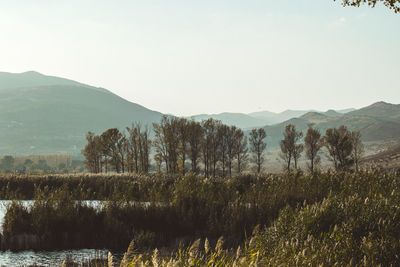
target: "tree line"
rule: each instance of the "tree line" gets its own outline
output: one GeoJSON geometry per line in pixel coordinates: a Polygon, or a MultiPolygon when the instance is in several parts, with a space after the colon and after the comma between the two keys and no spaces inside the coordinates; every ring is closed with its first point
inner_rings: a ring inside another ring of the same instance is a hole
{"type": "MultiPolygon", "coordinates": [[[[180,174],[184,175],[188,172],[196,174],[202,173],[207,177],[231,177],[233,173],[240,173],[244,170],[251,168],[260,173],[265,160],[266,140],[267,134],[263,128],[256,128],[251,130],[248,136],[238,127],[225,125],[220,121],[211,118],[200,122],[183,118],[168,116],[163,116],[159,123],[153,123],[153,136],[151,140],[149,128],[136,123],[121,132],[116,128],[108,129],[99,136],[89,131],[86,137],[87,143],[82,153],[85,157],[85,163],[89,172],[96,173],[115,171],[122,172],[148,173],[152,167],[159,172],[163,171],[169,174],[180,174]],[[150,154],[153,155],[154,164],[150,165],[150,154]]],[[[307,166],[312,173],[319,165],[323,146],[327,151],[327,156],[337,170],[344,170],[354,166],[358,170],[363,148],[360,131],[350,131],[344,126],[328,129],[324,136],[310,124],[304,139],[302,131],[297,131],[294,125],[290,124],[285,127],[280,145],[281,150],[280,157],[285,162],[284,169],[290,172],[293,168],[298,170],[298,162],[304,151],[308,161],[307,166]]]]}
{"type": "Polygon", "coordinates": [[[248,167],[249,161],[253,159],[259,173],[260,172],[263,159],[263,153],[266,147],[265,132],[262,128],[253,130],[248,139],[243,131],[235,126],[228,126],[217,120],[210,119],[199,122],[182,118],[163,116],[159,123],[153,123],[153,139],[149,139],[150,133],[148,128],[137,123],[121,132],[117,128],[108,129],[99,136],[89,131],[86,137],[87,143],[82,153],[85,157],[86,168],[91,172],[96,173],[112,171],[146,173],[150,171],[150,152],[154,155],[154,166],[159,172],[163,168],[167,174],[185,174],[189,172],[196,174],[203,173],[207,177],[224,176],[232,176],[233,172],[240,173],[248,167]]]}
{"type": "Polygon", "coordinates": [[[302,131],[297,131],[295,126],[291,124],[286,126],[283,134],[284,138],[280,143],[281,152],[280,156],[285,163],[285,167],[288,172],[290,172],[293,166],[296,170],[298,167],[298,161],[303,151],[305,150],[306,159],[308,160],[307,166],[312,173],[319,165],[321,159],[322,149],[324,147],[326,148],[328,160],[332,161],[333,165],[336,170],[347,170],[354,166],[354,170],[358,171],[361,158],[364,152],[364,147],[361,139],[361,135],[360,131],[350,131],[343,125],[338,128],[331,128],[327,129],[324,136],[322,136],[319,130],[314,128],[312,124],[309,127],[304,138],[304,143],[301,142],[303,135],[302,131]]]}

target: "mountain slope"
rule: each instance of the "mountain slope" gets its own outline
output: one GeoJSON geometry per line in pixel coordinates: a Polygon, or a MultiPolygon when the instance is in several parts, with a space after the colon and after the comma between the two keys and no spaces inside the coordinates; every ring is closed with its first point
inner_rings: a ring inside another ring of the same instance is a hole
{"type": "Polygon", "coordinates": [[[275,147],[279,145],[279,142],[282,138],[282,134],[286,125],[291,124],[295,125],[297,129],[301,131],[305,134],[309,124],[312,123],[314,127],[320,130],[323,136],[327,128],[338,127],[342,125],[346,126],[351,130],[357,130],[361,131],[362,139],[369,142],[380,142],[392,139],[400,138],[400,105],[396,105],[382,102],[378,102],[364,108],[344,114],[338,114],[330,112],[323,113],[309,112],[298,118],[288,120],[279,124],[264,127],[268,136],[268,139],[270,146],[275,147]]]}
{"type": "Polygon", "coordinates": [[[105,89],[93,87],[69,80],[55,77],[47,76],[34,72],[18,74],[0,73],[0,154],[14,153],[21,154],[32,154],[55,153],[59,152],[79,155],[85,143],[85,136],[88,131],[93,131],[98,134],[107,129],[113,127],[122,129],[136,121],[146,125],[159,121],[162,114],[145,108],[137,104],[127,101],[105,89]]]}

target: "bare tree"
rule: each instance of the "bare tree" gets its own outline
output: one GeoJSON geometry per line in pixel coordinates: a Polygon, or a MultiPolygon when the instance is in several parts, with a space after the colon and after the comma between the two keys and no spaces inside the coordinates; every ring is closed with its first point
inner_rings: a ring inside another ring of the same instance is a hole
{"type": "Polygon", "coordinates": [[[222,122],[210,118],[210,119],[203,121],[202,124],[204,132],[203,147],[202,145],[203,151],[203,158],[205,169],[205,174],[207,178],[211,174],[215,178],[217,169],[217,164],[219,160],[219,144],[218,131],[218,127],[222,122]]]}
{"type": "Polygon", "coordinates": [[[157,158],[160,159],[165,162],[166,172],[169,173],[168,155],[167,142],[167,130],[166,119],[167,118],[163,117],[160,123],[153,123],[154,138],[153,145],[155,149],[156,155],[157,158]]]}
{"type": "Polygon", "coordinates": [[[262,164],[264,161],[263,153],[266,148],[267,145],[264,139],[265,139],[267,135],[266,134],[264,129],[262,128],[258,128],[260,129],[253,129],[250,133],[250,150],[253,154],[253,156],[255,163],[257,167],[257,173],[260,173],[262,164]]]}
{"type": "Polygon", "coordinates": [[[248,152],[247,137],[246,137],[241,129],[237,129],[235,132],[234,141],[234,150],[236,154],[237,170],[238,173],[242,173],[241,172],[245,165],[248,159],[248,152]]]}
{"type": "Polygon", "coordinates": [[[298,141],[300,141],[303,135],[302,132],[298,132],[296,129],[295,125],[291,124],[288,124],[285,128],[285,130],[283,134],[284,135],[284,139],[280,141],[281,152],[280,156],[284,161],[286,164],[286,169],[289,173],[291,169],[292,158],[295,164],[295,168],[297,168],[297,162],[300,157],[302,152],[304,148],[302,144],[298,144],[298,141]]]}
{"type": "Polygon", "coordinates": [[[178,149],[181,162],[182,175],[185,175],[186,171],[185,165],[186,161],[186,156],[188,152],[189,127],[188,122],[186,118],[181,118],[177,120],[178,136],[179,142],[178,149]]]}
{"type": "Polygon", "coordinates": [[[189,149],[191,164],[191,169],[193,173],[197,174],[199,170],[198,166],[198,162],[200,158],[201,152],[201,147],[203,135],[203,129],[200,123],[196,122],[192,119],[188,124],[188,137],[189,149]]]}
{"type": "Polygon", "coordinates": [[[129,135],[129,137],[127,137],[128,148],[127,163],[128,172],[134,172],[134,170],[137,174],[139,171],[139,154],[138,149],[139,135],[137,127],[138,128],[139,124],[133,125],[132,123],[132,128],[126,127],[126,129],[129,135]]]}
{"type": "Polygon", "coordinates": [[[164,159],[166,165],[166,169],[167,173],[177,173],[178,169],[179,130],[178,126],[179,124],[179,120],[178,118],[166,116],[164,115],[162,118],[160,123],[153,123],[153,128],[155,136],[154,142],[154,146],[157,154],[164,159]]]}
{"type": "Polygon", "coordinates": [[[353,149],[351,157],[352,157],[353,163],[354,163],[356,172],[360,171],[359,170],[359,163],[364,153],[364,146],[361,140],[361,135],[360,131],[352,131],[351,133],[351,137],[353,149]]]}
{"type": "Polygon", "coordinates": [[[236,148],[235,144],[236,132],[238,129],[234,126],[230,126],[227,130],[226,140],[227,148],[227,165],[228,169],[229,177],[232,177],[232,165],[236,155],[236,148]]]}
{"type": "Polygon", "coordinates": [[[222,166],[222,177],[225,177],[226,173],[226,166],[228,159],[227,160],[228,154],[228,140],[229,128],[227,125],[223,124],[219,124],[218,127],[217,131],[218,145],[219,143],[218,150],[218,156],[222,166]]]}
{"type": "Polygon", "coordinates": [[[153,142],[149,139],[150,131],[147,125],[145,126],[143,131],[142,132],[139,124],[138,128],[139,128],[138,134],[139,132],[139,149],[140,161],[141,171],[147,174],[150,168],[150,151],[152,143],[153,142]]]}
{"type": "Polygon", "coordinates": [[[128,153],[128,142],[126,138],[125,134],[121,133],[121,136],[119,140],[117,141],[116,146],[118,155],[120,162],[120,169],[122,172],[123,173],[125,172],[126,160],[126,156],[128,153]]]}
{"type": "Polygon", "coordinates": [[[329,154],[329,158],[334,164],[335,170],[346,169],[352,165],[352,161],[351,156],[353,150],[352,135],[350,131],[343,125],[338,128],[333,128],[327,129],[324,138],[324,144],[327,149],[329,154]]]}
{"type": "Polygon", "coordinates": [[[313,173],[316,166],[319,164],[320,160],[319,152],[323,145],[322,143],[321,134],[319,130],[312,128],[312,125],[309,125],[304,141],[305,142],[306,156],[310,161],[309,170],[310,168],[311,173],[313,173]]]}

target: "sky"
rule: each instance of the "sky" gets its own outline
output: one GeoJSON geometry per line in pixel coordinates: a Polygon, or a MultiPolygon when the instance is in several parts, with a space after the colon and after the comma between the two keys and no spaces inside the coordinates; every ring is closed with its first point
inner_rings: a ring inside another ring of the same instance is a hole
{"type": "Polygon", "coordinates": [[[160,112],[183,116],[205,113],[238,112],[246,113],[265,110],[279,112],[288,109],[309,109],[324,110],[331,109],[358,108],[380,101],[400,104],[400,15],[380,6],[374,8],[362,7],[358,8],[342,7],[341,2],[330,0],[167,0],[36,0],[0,1],[0,71],[19,73],[32,70],[48,75],[63,77],[107,89],[128,100],[160,112]]]}

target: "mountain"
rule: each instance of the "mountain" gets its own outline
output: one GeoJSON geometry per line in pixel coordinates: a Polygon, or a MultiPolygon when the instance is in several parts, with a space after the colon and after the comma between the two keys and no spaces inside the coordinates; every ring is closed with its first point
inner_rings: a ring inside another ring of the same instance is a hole
{"type": "Polygon", "coordinates": [[[342,115],[343,114],[334,110],[331,109],[327,111],[322,114],[333,117],[342,115]]]}
{"type": "Polygon", "coordinates": [[[0,155],[11,154],[31,154],[66,153],[78,156],[86,143],[85,136],[88,131],[92,131],[98,134],[109,128],[115,127],[122,129],[136,121],[146,125],[159,121],[162,114],[126,100],[105,89],[94,87],[70,80],[61,78],[43,75],[37,72],[27,72],[19,74],[1,72],[0,77],[0,155]]]}
{"type": "Polygon", "coordinates": [[[289,119],[302,116],[303,115],[311,111],[309,110],[286,110],[284,111],[279,113],[275,113],[267,111],[256,112],[247,114],[249,115],[249,116],[261,119],[263,119],[267,122],[266,125],[271,125],[275,124],[280,123],[289,119]]]}
{"type": "MultiPolygon", "coordinates": [[[[286,110],[280,113],[276,113],[268,111],[253,112],[248,114],[240,113],[231,113],[209,114],[202,114],[191,116],[193,118],[197,121],[205,120],[211,118],[222,121],[224,124],[231,125],[235,125],[240,128],[245,129],[256,127],[262,127],[266,125],[273,125],[278,124],[293,118],[298,118],[310,112],[317,112],[313,110],[286,110]]],[[[324,114],[331,117],[338,116],[342,115],[346,111],[352,111],[355,109],[350,109],[342,111],[329,110],[325,112],[318,112],[324,114]]]]}
{"type": "Polygon", "coordinates": [[[249,116],[257,118],[271,118],[277,115],[278,115],[278,113],[267,111],[261,111],[257,112],[253,112],[248,114],[249,116]]]}
{"type": "Polygon", "coordinates": [[[293,118],[278,124],[264,127],[268,136],[267,140],[270,146],[275,147],[279,146],[279,142],[282,138],[282,134],[286,125],[291,124],[295,125],[297,129],[305,133],[309,124],[313,124],[313,127],[319,129],[323,135],[326,129],[343,125],[347,126],[351,130],[357,130],[361,131],[362,139],[367,142],[376,143],[396,139],[400,139],[400,105],[396,105],[383,102],[378,102],[369,106],[343,114],[336,112],[329,111],[324,113],[314,112],[309,112],[298,118],[293,118]]]}
{"type": "Polygon", "coordinates": [[[399,111],[400,109],[400,105],[397,105],[388,103],[381,101],[382,102],[377,102],[371,105],[358,110],[353,111],[349,113],[348,114],[352,116],[369,116],[377,118],[386,119],[391,119],[396,120],[400,119],[400,115],[399,111]]]}

